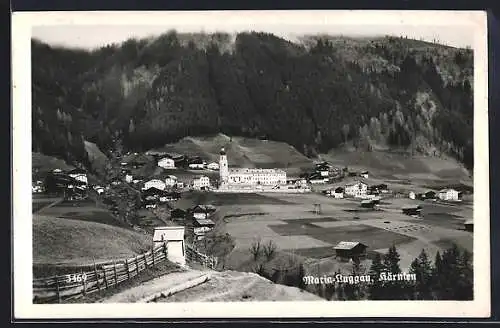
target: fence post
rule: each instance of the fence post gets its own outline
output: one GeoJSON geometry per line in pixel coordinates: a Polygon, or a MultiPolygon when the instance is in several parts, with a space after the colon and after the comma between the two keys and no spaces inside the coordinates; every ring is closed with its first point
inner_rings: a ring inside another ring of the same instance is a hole
{"type": "Polygon", "coordinates": [[[117,277],[116,263],[114,259],[113,262],[114,272],[115,286],[118,284],[117,277]]]}
{"type": "Polygon", "coordinates": [[[168,253],[167,250],[167,243],[165,242],[164,241],[163,248],[165,256],[165,260],[167,260],[168,253]]]}
{"type": "Polygon", "coordinates": [[[139,275],[139,267],[138,256],[135,257],[136,269],[137,275],[139,275]]]}
{"type": "Polygon", "coordinates": [[[153,244],[152,251],[152,266],[155,267],[155,251],[154,246],[153,244]]]}
{"type": "Polygon", "coordinates": [[[147,253],[146,251],[143,255],[145,264],[145,268],[147,269],[148,268],[147,261],[146,253],[147,253]]]}
{"type": "Polygon", "coordinates": [[[60,277],[56,276],[56,291],[58,302],[59,303],[61,303],[60,289],[59,282],[59,278],[60,277]]]}
{"type": "Polygon", "coordinates": [[[105,266],[102,267],[102,268],[104,276],[105,288],[108,289],[109,287],[109,286],[106,274],[105,266]]]}
{"type": "Polygon", "coordinates": [[[86,279],[83,279],[83,270],[82,268],[81,272],[83,288],[83,292],[82,293],[84,297],[86,294],[86,279]]]}
{"type": "Polygon", "coordinates": [[[129,266],[128,259],[125,260],[125,261],[127,273],[127,279],[130,279],[130,275],[129,266]]]}
{"type": "Polygon", "coordinates": [[[101,290],[99,281],[99,277],[95,261],[95,258],[93,258],[94,272],[96,276],[96,284],[99,291],[101,290]]]}

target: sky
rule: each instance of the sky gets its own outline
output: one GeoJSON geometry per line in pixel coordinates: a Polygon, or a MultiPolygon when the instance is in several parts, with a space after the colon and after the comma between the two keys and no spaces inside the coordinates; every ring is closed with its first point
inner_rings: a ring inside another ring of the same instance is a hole
{"type": "Polygon", "coordinates": [[[433,42],[437,40],[441,43],[457,47],[474,46],[474,30],[471,25],[469,16],[444,16],[440,13],[420,15],[414,14],[406,15],[364,13],[364,16],[355,15],[350,12],[345,13],[297,12],[292,13],[254,12],[245,13],[223,12],[203,12],[185,13],[169,13],[162,16],[156,13],[131,16],[103,14],[89,14],[71,19],[69,15],[49,17],[32,24],[32,36],[49,44],[83,48],[95,48],[114,43],[120,43],[130,38],[142,38],[159,35],[173,29],[179,32],[225,32],[232,33],[251,30],[272,33],[278,36],[293,40],[297,36],[308,34],[323,34],[359,37],[388,35],[401,36],[433,42]]]}

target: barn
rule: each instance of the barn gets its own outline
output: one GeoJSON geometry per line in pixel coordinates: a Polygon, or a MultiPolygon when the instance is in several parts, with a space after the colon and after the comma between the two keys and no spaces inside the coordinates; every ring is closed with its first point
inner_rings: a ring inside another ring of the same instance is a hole
{"type": "Polygon", "coordinates": [[[184,236],[185,230],[184,226],[165,226],[161,227],[155,227],[153,239],[156,248],[162,245],[166,242],[167,244],[167,254],[168,260],[172,262],[183,266],[186,264],[185,253],[185,249],[184,236]]]}
{"type": "Polygon", "coordinates": [[[464,222],[464,227],[466,231],[474,232],[473,231],[473,221],[471,220],[466,220],[468,221],[464,222]]]}
{"type": "Polygon", "coordinates": [[[336,255],[336,257],[347,260],[352,259],[358,259],[366,256],[366,250],[368,246],[363,244],[359,242],[340,241],[334,248],[336,255]]]}

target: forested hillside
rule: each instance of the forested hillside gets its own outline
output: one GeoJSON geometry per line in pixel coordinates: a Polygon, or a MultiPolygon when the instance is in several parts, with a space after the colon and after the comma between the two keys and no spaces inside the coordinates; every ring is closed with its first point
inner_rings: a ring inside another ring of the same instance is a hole
{"type": "Polygon", "coordinates": [[[390,37],[366,39],[323,36],[304,37],[294,43],[267,33],[213,34],[181,34],[171,31],[159,37],[141,40],[133,40],[92,51],[57,48],[32,40],[33,72],[33,151],[59,155],[71,160],[86,161],[83,140],[96,143],[102,150],[109,150],[118,142],[131,149],[149,149],[191,135],[222,133],[250,137],[263,137],[289,143],[309,157],[336,147],[348,146],[367,151],[380,148],[402,150],[433,155],[450,154],[470,168],[473,164],[473,54],[471,49],[460,49],[403,38],[390,37]]]}

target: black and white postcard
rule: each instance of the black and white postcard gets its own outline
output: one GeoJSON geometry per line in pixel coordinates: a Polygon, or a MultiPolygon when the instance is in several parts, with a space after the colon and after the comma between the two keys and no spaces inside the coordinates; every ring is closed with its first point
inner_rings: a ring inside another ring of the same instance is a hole
{"type": "Polygon", "coordinates": [[[33,12],[13,13],[13,215],[15,316],[19,318],[97,318],[376,317],[485,317],[490,315],[490,254],[486,14],[482,12],[392,11],[209,11],[201,12],[33,12]]]}

